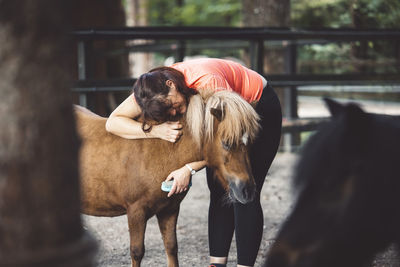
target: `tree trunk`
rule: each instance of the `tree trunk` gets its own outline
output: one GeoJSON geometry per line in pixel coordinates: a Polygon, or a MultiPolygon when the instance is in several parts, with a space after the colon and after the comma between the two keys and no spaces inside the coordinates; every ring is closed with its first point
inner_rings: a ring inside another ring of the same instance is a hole
{"type": "MultiPolygon", "coordinates": [[[[88,57],[86,73],[86,79],[93,79],[104,80],[110,78],[125,78],[129,77],[129,64],[128,55],[124,54],[109,56],[105,56],[107,52],[114,50],[126,48],[126,41],[98,40],[87,42],[87,51],[88,57]]],[[[74,6],[72,13],[75,17],[73,24],[73,29],[104,28],[120,28],[126,26],[126,20],[125,11],[121,0],[85,0],[83,1],[77,1],[74,6]]],[[[87,95],[87,106],[93,111],[103,116],[108,116],[110,112],[116,108],[116,103],[120,102],[128,95],[125,93],[118,93],[96,92],[87,95]]],[[[79,78],[77,74],[78,67],[77,61],[73,67],[75,75],[75,79],[79,78]]],[[[75,53],[74,58],[77,58],[77,53],[75,53]]],[[[76,98],[75,102],[79,101],[76,98]]]]}
{"type": "Polygon", "coordinates": [[[243,21],[245,26],[254,27],[266,26],[271,27],[288,27],[290,23],[290,0],[243,0],[243,21]]]}
{"type": "Polygon", "coordinates": [[[92,266],[91,260],[94,244],[83,232],[80,216],[78,169],[78,140],[73,119],[70,91],[71,80],[70,73],[71,44],[68,39],[72,19],[65,16],[70,8],[71,1],[53,0],[31,1],[27,0],[15,1],[0,0],[0,67],[0,165],[0,266],[92,266]]]}
{"type": "MultiPolygon", "coordinates": [[[[242,4],[243,8],[243,24],[247,27],[289,27],[290,23],[290,0],[243,0],[242,4]]],[[[266,46],[264,53],[265,54],[264,61],[264,72],[269,74],[274,73],[285,73],[284,59],[285,57],[285,52],[283,48],[277,48],[271,49],[266,46]]]]}
{"type": "MultiPolygon", "coordinates": [[[[128,0],[127,3],[128,10],[127,15],[128,26],[136,27],[141,26],[148,26],[148,19],[147,0],[128,0]]],[[[140,52],[130,54],[129,58],[131,63],[131,73],[133,77],[138,77],[142,74],[150,70],[153,60],[153,53],[148,53],[140,52]]],[[[148,40],[133,40],[128,43],[134,45],[138,45],[153,42],[148,40]]]]}
{"type": "MultiPolygon", "coordinates": [[[[290,27],[290,0],[242,0],[243,14],[243,25],[247,27],[290,27]]],[[[290,57],[288,53],[295,50],[291,49],[287,43],[282,41],[281,45],[272,46],[268,47],[268,45],[264,47],[264,67],[263,71],[265,74],[268,81],[268,74],[273,74],[292,73],[296,71],[296,66],[289,66],[290,57]]],[[[297,93],[296,88],[275,88],[281,103],[284,117],[290,118],[297,118],[297,93]]],[[[291,135],[288,141],[287,140],[288,146],[299,144],[299,135],[291,135]]]]}

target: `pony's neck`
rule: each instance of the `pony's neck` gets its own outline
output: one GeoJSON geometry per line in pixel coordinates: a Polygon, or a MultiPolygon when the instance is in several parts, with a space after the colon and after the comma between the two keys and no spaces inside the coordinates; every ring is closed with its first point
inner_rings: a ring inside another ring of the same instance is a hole
{"type": "Polygon", "coordinates": [[[187,161],[183,163],[185,163],[204,160],[204,155],[202,146],[198,144],[196,140],[192,137],[191,131],[186,125],[183,130],[183,134],[180,139],[174,144],[178,147],[176,147],[176,150],[182,151],[182,157],[187,161]]]}

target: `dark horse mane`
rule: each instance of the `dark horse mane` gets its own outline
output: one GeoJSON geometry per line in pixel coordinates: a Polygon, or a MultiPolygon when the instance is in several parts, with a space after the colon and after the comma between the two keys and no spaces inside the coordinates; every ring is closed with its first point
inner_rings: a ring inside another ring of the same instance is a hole
{"type": "Polygon", "coordinates": [[[303,148],[300,159],[295,170],[294,187],[298,195],[294,208],[282,227],[274,244],[270,250],[265,266],[272,267],[363,267],[372,260],[374,255],[394,243],[400,246],[400,210],[398,206],[400,202],[400,116],[377,114],[364,112],[358,105],[353,103],[343,105],[331,100],[325,99],[333,118],[320,127],[303,148]]]}

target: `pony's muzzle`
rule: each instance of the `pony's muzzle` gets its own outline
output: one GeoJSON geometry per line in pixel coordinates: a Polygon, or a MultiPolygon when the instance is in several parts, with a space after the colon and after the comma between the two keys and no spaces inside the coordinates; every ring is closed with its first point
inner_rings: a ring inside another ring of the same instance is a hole
{"type": "Polygon", "coordinates": [[[256,188],[254,182],[247,181],[245,182],[238,179],[234,180],[229,183],[229,194],[232,199],[244,204],[248,203],[254,200],[256,191],[256,188]]]}

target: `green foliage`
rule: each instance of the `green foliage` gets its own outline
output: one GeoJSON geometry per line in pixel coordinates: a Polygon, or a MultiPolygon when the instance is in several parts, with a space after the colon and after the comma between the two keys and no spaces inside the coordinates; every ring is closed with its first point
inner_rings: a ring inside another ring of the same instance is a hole
{"type": "Polygon", "coordinates": [[[183,1],[182,5],[179,5],[177,1],[153,0],[147,1],[149,13],[149,23],[153,26],[232,26],[238,26],[240,22],[241,1],[237,0],[187,0],[183,1]]]}
{"type": "Polygon", "coordinates": [[[315,44],[305,45],[298,47],[298,71],[302,73],[333,73],[340,74],[352,71],[352,66],[345,61],[348,59],[351,51],[351,48],[349,44],[333,43],[329,43],[327,44],[315,44]]]}
{"type": "Polygon", "coordinates": [[[121,0],[121,4],[126,10],[127,7],[127,3],[128,5],[127,0],[121,0]]]}
{"type": "MultiPolygon", "coordinates": [[[[361,28],[400,28],[400,0],[291,0],[291,25],[295,28],[317,28],[326,27],[341,28],[345,27],[350,28],[354,27],[361,28]]],[[[369,72],[399,72],[394,55],[399,48],[394,42],[377,41],[359,42],[327,43],[298,46],[298,71],[312,73],[346,73],[362,71],[369,72]]],[[[241,20],[242,0],[147,0],[149,26],[241,26],[241,20]]],[[[191,47],[191,43],[187,42],[187,55],[205,55],[218,57],[229,56],[239,57],[243,50],[237,49],[222,49],[191,47]]],[[[159,55],[169,56],[168,52],[163,52],[159,55]]]]}
{"type": "Polygon", "coordinates": [[[291,13],[292,25],[295,27],[352,27],[356,26],[359,28],[398,28],[400,23],[400,0],[292,0],[291,13]]]}
{"type": "Polygon", "coordinates": [[[325,27],[336,27],[349,26],[351,23],[351,15],[349,11],[349,4],[346,4],[350,1],[342,0],[291,0],[291,16],[292,26],[299,28],[308,27],[312,28],[325,27]]]}
{"type": "MultiPolygon", "coordinates": [[[[392,28],[400,27],[400,0],[291,0],[291,16],[292,26],[300,28],[307,27],[354,27],[353,17],[357,17],[357,27],[392,28]]],[[[241,18],[242,0],[148,0],[146,2],[149,13],[149,24],[153,26],[175,26],[179,25],[184,26],[241,26],[241,18]]]]}
{"type": "MultiPolygon", "coordinates": [[[[328,27],[341,28],[345,27],[350,28],[399,28],[400,24],[400,0],[291,0],[292,26],[296,28],[315,28],[328,27]]],[[[352,42],[306,45],[299,47],[299,58],[298,67],[300,72],[315,73],[339,73],[364,72],[382,73],[383,72],[399,72],[395,58],[395,52],[398,48],[394,42],[382,41],[363,41],[359,42],[352,42]]]]}
{"type": "Polygon", "coordinates": [[[360,18],[360,27],[391,28],[398,28],[400,21],[400,1],[396,0],[360,0],[353,3],[352,7],[354,10],[359,20],[360,18]]]}

